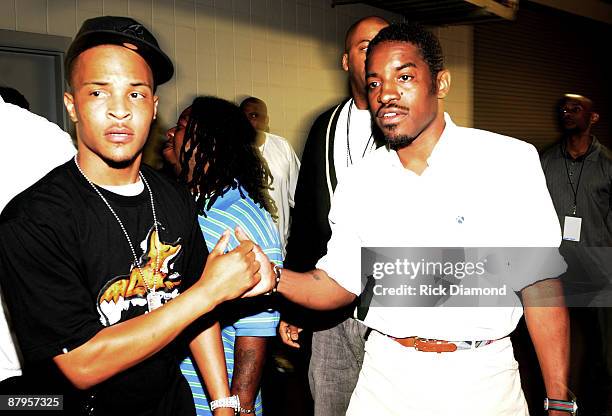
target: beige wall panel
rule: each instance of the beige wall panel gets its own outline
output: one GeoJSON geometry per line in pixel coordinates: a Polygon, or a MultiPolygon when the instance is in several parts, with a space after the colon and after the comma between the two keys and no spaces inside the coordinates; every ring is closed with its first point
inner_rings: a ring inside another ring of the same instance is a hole
{"type": "Polygon", "coordinates": [[[252,49],[251,47],[252,43],[252,39],[250,35],[247,35],[242,32],[241,33],[235,32],[234,37],[234,54],[236,58],[241,58],[251,60],[252,58],[252,49]]]}
{"type": "Polygon", "coordinates": [[[251,11],[250,7],[250,1],[248,0],[226,0],[229,2],[227,3],[232,3],[233,7],[232,8],[233,12],[237,14],[243,14],[250,15],[251,11]]]}
{"type": "Polygon", "coordinates": [[[152,26],[153,10],[152,0],[129,0],[128,7],[128,12],[130,16],[137,20],[149,28],[153,27],[152,26]]]}
{"type": "Polygon", "coordinates": [[[21,31],[39,33],[47,33],[47,13],[46,15],[47,4],[46,0],[20,0],[15,2],[16,8],[15,7],[16,13],[15,12],[16,20],[16,30],[21,31]],[[40,12],[44,10],[44,14],[40,12]]]}
{"type": "Polygon", "coordinates": [[[175,19],[174,0],[152,0],[152,12],[153,24],[155,25],[156,22],[165,23],[173,25],[175,24],[175,19]]]}
{"type": "Polygon", "coordinates": [[[268,7],[268,1],[266,0],[251,0],[251,15],[256,18],[266,17],[267,16],[270,9],[268,7]]]}
{"type": "Polygon", "coordinates": [[[193,28],[197,27],[196,26],[196,5],[194,0],[175,0],[175,20],[177,26],[185,26],[193,28]]]}
{"type": "Polygon", "coordinates": [[[473,30],[471,26],[452,26],[440,28],[435,30],[441,41],[446,61],[446,66],[449,70],[451,74],[451,89],[445,104],[445,109],[453,118],[456,123],[463,126],[469,127],[473,127],[473,111],[472,107],[473,85],[472,67],[473,63],[472,54],[472,48],[473,30]]]}
{"type": "Polygon", "coordinates": [[[225,10],[229,12],[231,14],[232,10],[233,12],[232,0],[214,0],[214,7],[219,10],[225,10]]]}
{"type": "Polygon", "coordinates": [[[128,14],[128,0],[104,0],[103,5],[103,15],[120,16],[124,16],[128,14]]]}
{"type": "Polygon", "coordinates": [[[269,82],[268,66],[267,61],[263,60],[253,60],[252,65],[253,83],[265,84],[267,86],[269,82]]]}
{"type": "Polygon", "coordinates": [[[15,0],[3,0],[0,4],[0,29],[11,30],[16,30],[16,13],[15,0]]]}
{"type": "Polygon", "coordinates": [[[197,95],[217,95],[216,88],[217,85],[216,78],[212,78],[198,77],[197,84],[197,95]]]}
{"type": "Polygon", "coordinates": [[[217,94],[218,96],[227,100],[233,100],[236,94],[235,84],[231,82],[223,82],[223,80],[219,80],[221,81],[217,84],[217,94]]]}
{"type": "Polygon", "coordinates": [[[85,10],[93,12],[100,14],[103,13],[103,3],[105,3],[101,0],[77,0],[77,8],[80,10],[85,10]]]}
{"type": "MultiPolygon", "coordinates": [[[[197,44],[196,29],[182,26],[176,26],[176,55],[175,62],[182,63],[176,67],[175,78],[177,82],[177,96],[180,104],[182,97],[186,97],[190,101],[197,93],[198,84],[197,79],[199,75],[198,71],[196,50],[197,52],[197,44]]],[[[180,107],[178,111],[183,110],[180,107]]]]}
{"type": "Polygon", "coordinates": [[[48,7],[48,34],[72,37],[76,34],[78,29],[77,25],[76,0],[53,0],[52,7],[48,7]]]}

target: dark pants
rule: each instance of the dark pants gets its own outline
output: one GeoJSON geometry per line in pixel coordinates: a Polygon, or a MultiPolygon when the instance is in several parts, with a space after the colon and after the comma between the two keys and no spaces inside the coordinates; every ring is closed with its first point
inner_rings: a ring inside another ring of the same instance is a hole
{"type": "Polygon", "coordinates": [[[357,383],[364,357],[365,334],[367,327],[353,318],[349,318],[331,328],[314,332],[312,342],[312,352],[309,369],[309,380],[311,391],[314,401],[314,416],[344,416],[348,407],[352,393],[357,383]]]}

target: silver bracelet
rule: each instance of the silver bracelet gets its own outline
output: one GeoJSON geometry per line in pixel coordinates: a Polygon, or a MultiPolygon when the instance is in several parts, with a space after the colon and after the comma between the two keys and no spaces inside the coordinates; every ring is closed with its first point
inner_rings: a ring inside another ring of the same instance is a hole
{"type": "Polygon", "coordinates": [[[273,287],[271,292],[275,294],[278,290],[278,286],[280,282],[281,278],[281,274],[282,268],[279,266],[275,264],[273,266],[273,270],[275,277],[275,282],[274,287],[273,287]]]}
{"type": "Polygon", "coordinates": [[[255,409],[246,409],[242,407],[240,407],[239,410],[240,413],[249,414],[253,414],[255,413],[255,409]]]}
{"type": "Polygon", "coordinates": [[[209,403],[211,411],[213,411],[219,408],[232,408],[237,411],[241,409],[240,405],[240,401],[238,395],[234,395],[232,396],[226,397],[214,400],[209,403]]]}

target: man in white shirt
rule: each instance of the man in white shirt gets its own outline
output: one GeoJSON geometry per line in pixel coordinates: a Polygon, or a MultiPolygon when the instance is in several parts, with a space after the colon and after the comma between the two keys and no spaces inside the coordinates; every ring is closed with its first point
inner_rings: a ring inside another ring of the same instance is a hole
{"type": "MultiPolygon", "coordinates": [[[[336,190],[330,213],[332,235],[326,255],[318,262],[317,269],[307,273],[277,272],[276,290],[290,300],[313,309],[334,309],[351,303],[362,291],[360,255],[361,247],[559,247],[560,230],[535,148],[525,142],[483,131],[457,127],[443,111],[443,100],[450,89],[450,73],[444,69],[442,51],[437,38],[417,24],[401,23],[382,29],[369,45],[365,63],[369,108],[387,143],[349,173],[336,190]]],[[[515,294],[510,292],[511,305],[493,308],[373,307],[360,318],[371,330],[366,345],[365,360],[346,415],[461,415],[504,416],[529,415],[509,337],[523,311],[515,294]]],[[[526,320],[545,381],[550,415],[560,416],[574,406],[567,389],[569,324],[558,277],[566,268],[555,248],[548,259],[533,257],[526,272],[510,274],[507,285],[521,294],[526,320]]]]}
{"type": "Polygon", "coordinates": [[[277,226],[279,233],[284,256],[289,229],[290,211],[294,206],[294,195],[300,167],[300,162],[295,152],[287,140],[280,136],[269,133],[269,118],[265,102],[255,97],[248,97],[241,102],[240,107],[258,133],[256,143],[268,165],[273,177],[272,188],[270,195],[275,202],[278,212],[277,226]]]}
{"type": "MultiPolygon", "coordinates": [[[[3,134],[2,147],[3,160],[0,164],[0,176],[2,180],[0,186],[0,212],[11,199],[41,178],[52,169],[70,159],[76,152],[69,135],[57,126],[44,118],[16,105],[5,102],[0,94],[0,125],[4,126],[5,130],[10,126],[15,127],[13,134],[3,134]]],[[[0,381],[13,377],[21,375],[21,367],[10,330],[4,312],[4,299],[0,308],[0,381]]]]}

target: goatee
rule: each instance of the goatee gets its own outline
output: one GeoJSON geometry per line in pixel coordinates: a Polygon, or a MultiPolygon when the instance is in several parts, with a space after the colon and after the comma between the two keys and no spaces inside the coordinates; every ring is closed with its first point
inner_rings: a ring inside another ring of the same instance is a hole
{"type": "Polygon", "coordinates": [[[103,158],[104,161],[107,165],[108,166],[113,169],[123,169],[127,168],[133,164],[135,159],[140,153],[134,157],[129,159],[116,161],[109,158],[103,158]]]}
{"type": "Polygon", "coordinates": [[[410,145],[417,137],[412,136],[402,135],[403,136],[390,137],[385,135],[384,138],[388,147],[392,150],[396,151],[404,148],[410,145]]]}

